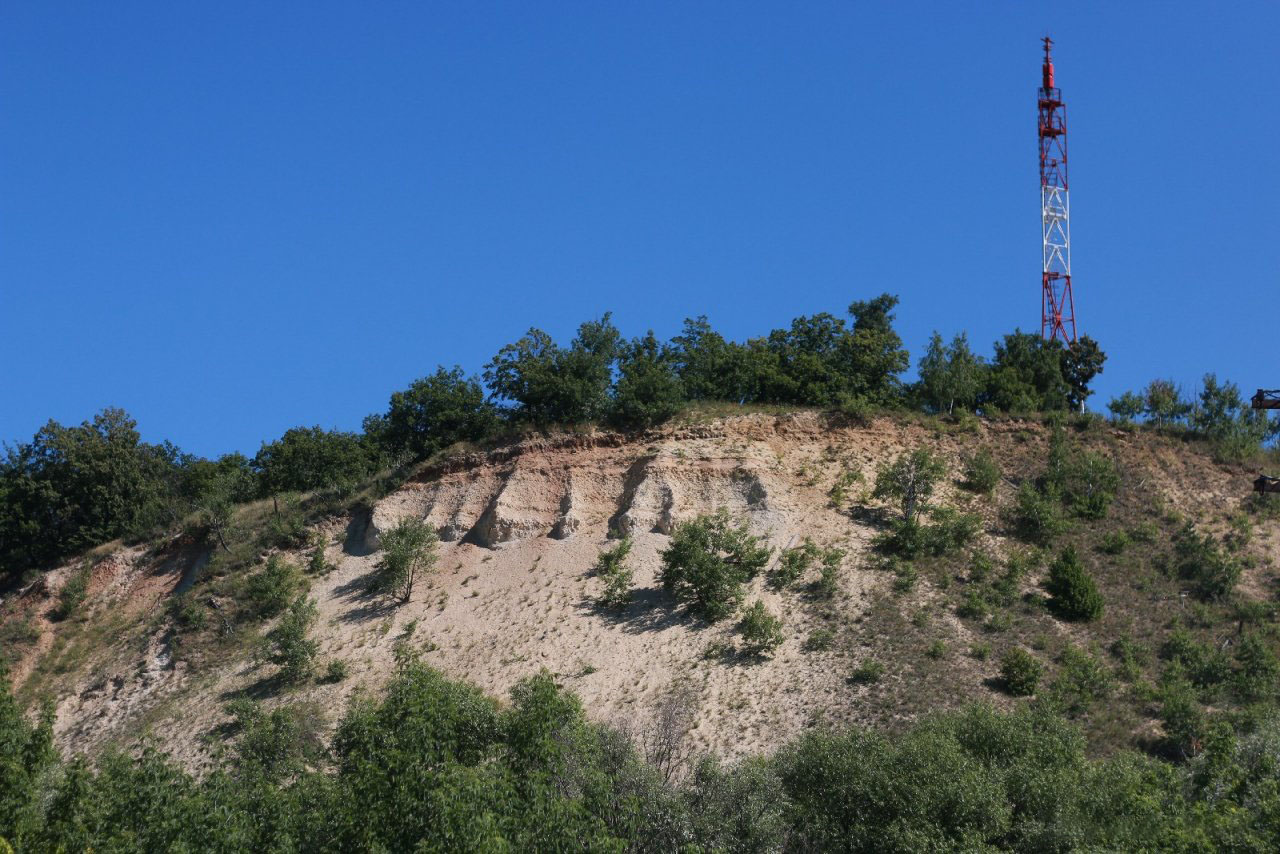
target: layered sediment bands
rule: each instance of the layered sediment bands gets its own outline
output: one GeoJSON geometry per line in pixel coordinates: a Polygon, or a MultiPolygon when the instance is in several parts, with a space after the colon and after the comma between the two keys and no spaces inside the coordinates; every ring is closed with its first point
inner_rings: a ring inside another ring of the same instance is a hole
{"type": "Polygon", "coordinates": [[[551,537],[555,539],[566,539],[576,533],[582,525],[583,521],[575,505],[575,485],[573,477],[570,472],[566,477],[566,487],[560,500],[559,513],[550,533],[551,537]]]}
{"type": "Polygon", "coordinates": [[[468,470],[446,472],[434,481],[414,483],[378,504],[362,537],[367,548],[376,548],[380,532],[407,515],[429,522],[445,542],[459,541],[490,549],[518,540],[542,537],[563,540],[588,529],[616,536],[650,533],[671,534],[679,521],[722,508],[765,526],[776,522],[777,509],[770,500],[769,473],[756,462],[712,452],[690,457],[678,445],[649,446],[637,456],[606,447],[585,452],[575,448],[506,458],[468,470]]]}
{"type": "MultiPolygon", "coordinates": [[[[357,548],[348,552],[377,550],[381,531],[407,515],[423,519],[435,528],[443,542],[460,541],[487,548],[538,536],[563,540],[590,528],[617,535],[654,532],[669,535],[678,521],[721,508],[758,515],[774,513],[766,467],[723,450],[727,443],[722,426],[688,426],[665,435],[647,434],[625,440],[615,434],[580,435],[553,439],[536,438],[485,454],[472,454],[446,461],[419,473],[414,480],[376,506],[363,529],[363,535],[348,538],[357,548]]],[[[755,429],[765,437],[779,433],[778,423],[755,429]]],[[[784,432],[796,428],[783,418],[784,432]]]]}
{"type": "Polygon", "coordinates": [[[609,520],[609,533],[619,536],[627,536],[638,532],[659,531],[665,519],[668,534],[671,527],[671,512],[675,498],[674,494],[661,483],[661,476],[654,471],[659,458],[653,454],[636,460],[626,471],[622,492],[615,515],[609,520]]]}
{"type": "Polygon", "coordinates": [[[674,455],[661,454],[637,460],[628,471],[617,511],[610,521],[610,533],[623,536],[642,532],[671,533],[678,522],[724,507],[734,513],[771,514],[767,489],[760,475],[751,469],[743,468],[736,460],[708,458],[692,461],[674,455]]]}
{"type": "Polygon", "coordinates": [[[500,489],[496,492],[464,540],[489,548],[511,541],[550,534],[561,517],[562,497],[567,490],[567,481],[563,472],[553,471],[544,466],[529,466],[518,461],[512,469],[505,473],[500,489]]]}
{"type": "Polygon", "coordinates": [[[425,517],[428,523],[434,526],[442,541],[451,542],[465,539],[505,485],[510,469],[499,470],[484,468],[471,473],[461,472],[447,476],[434,484],[425,517]]]}

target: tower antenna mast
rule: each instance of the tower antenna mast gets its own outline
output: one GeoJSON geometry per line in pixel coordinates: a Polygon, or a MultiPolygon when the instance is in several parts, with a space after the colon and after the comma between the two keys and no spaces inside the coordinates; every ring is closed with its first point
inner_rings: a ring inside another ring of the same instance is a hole
{"type": "Polygon", "coordinates": [[[1059,340],[1068,345],[1073,344],[1077,337],[1074,313],[1071,273],[1066,111],[1060,89],[1055,86],[1054,67],[1051,56],[1052,40],[1047,36],[1042,39],[1044,47],[1041,87],[1038,94],[1038,130],[1040,181],[1042,211],[1042,337],[1047,340],[1059,340]]]}

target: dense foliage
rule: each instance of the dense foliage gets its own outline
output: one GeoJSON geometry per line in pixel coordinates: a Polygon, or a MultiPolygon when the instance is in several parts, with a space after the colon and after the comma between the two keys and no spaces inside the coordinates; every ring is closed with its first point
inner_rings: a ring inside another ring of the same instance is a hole
{"type": "Polygon", "coordinates": [[[1043,665],[1028,651],[1019,647],[1011,647],[1001,658],[1001,677],[1006,691],[1015,696],[1029,696],[1035,693],[1043,673],[1043,665]]]}
{"type": "Polygon", "coordinates": [[[458,441],[473,441],[485,438],[494,431],[498,415],[487,401],[484,389],[476,379],[466,377],[459,366],[447,370],[441,365],[434,374],[414,381],[406,390],[392,393],[386,416],[372,416],[365,424],[366,433],[375,436],[379,443],[390,450],[422,458],[458,441]]]}
{"type": "Polygon", "coordinates": [[[893,461],[882,465],[877,472],[873,496],[898,502],[901,510],[903,525],[916,525],[919,512],[928,508],[928,502],[935,488],[946,472],[946,464],[927,448],[919,448],[902,454],[893,461]]]}
{"type": "Polygon", "coordinates": [[[305,582],[299,569],[279,553],[270,555],[262,569],[250,577],[245,585],[245,597],[248,609],[258,618],[271,618],[283,613],[293,599],[305,587],[305,582]]]}
{"type": "Polygon", "coordinates": [[[435,530],[423,520],[406,516],[381,534],[381,552],[371,579],[371,587],[374,591],[395,597],[402,603],[409,601],[418,578],[433,569],[437,559],[437,549],[439,538],[435,530]]]}
{"type": "Polygon", "coordinates": [[[1120,486],[1120,473],[1109,457],[1081,447],[1071,440],[1061,422],[1052,423],[1045,471],[1034,481],[1025,481],[1020,485],[1011,514],[1014,525],[1023,538],[1038,545],[1048,545],[1069,527],[1068,514],[1088,520],[1099,520],[1105,518],[1120,486]]]}
{"type": "MultiPolygon", "coordinates": [[[[1275,850],[1280,844],[1280,724],[1271,718],[1280,678],[1272,628],[1232,595],[1246,565],[1236,528],[1224,535],[1174,519],[1173,548],[1159,568],[1186,587],[1188,625],[1206,629],[1206,608],[1239,608],[1228,645],[1179,627],[1144,653],[1163,662],[1161,672],[1131,686],[1163,726],[1150,752],[1187,760],[1182,766],[1133,755],[1087,760],[1080,734],[1056,713],[1079,716],[1111,688],[1103,651],[1069,646],[1058,655],[1033,639],[996,645],[1002,684],[1020,708],[1010,716],[979,708],[930,718],[901,734],[817,728],[777,754],[727,765],[705,758],[681,778],[646,764],[623,735],[585,721],[579,702],[545,673],[517,685],[506,707],[403,656],[385,700],[355,700],[328,747],[304,710],[233,703],[233,753],[197,781],[154,752],[63,763],[52,749],[50,721],[24,718],[7,689],[0,693],[0,851],[17,850],[854,850],[1275,850]]],[[[270,550],[307,542],[300,493],[346,493],[385,467],[425,458],[457,442],[485,442],[507,429],[593,421],[639,430],[669,419],[690,401],[809,405],[863,414],[875,407],[918,407],[964,426],[963,412],[1071,411],[1082,407],[1105,356],[1087,337],[1069,348],[1019,332],[1004,337],[989,360],[971,351],[964,335],[929,341],[915,385],[901,382],[908,356],[892,324],[896,298],[886,295],[849,306],[849,320],[821,313],[743,343],[727,340],[698,317],[666,344],[651,334],[624,341],[607,316],[582,325],[566,347],[536,328],[497,354],[480,379],[444,367],[391,396],[387,412],[367,418],[362,434],[304,426],[287,431],[253,457],[192,458],[170,445],[145,444],[128,414],[111,409],[74,428],[51,422],[0,460],[0,583],[114,537],[139,537],[184,524],[214,547],[267,560],[235,589],[236,615],[277,621],[261,638],[261,655],[287,684],[317,679],[316,611],[300,569],[270,550]],[[234,532],[236,505],[266,497],[263,538],[234,532]]],[[[1074,545],[1059,550],[1044,579],[1048,602],[1020,593],[1026,568],[1011,564],[1000,578],[981,554],[966,555],[978,518],[929,504],[947,469],[929,450],[907,452],[878,472],[873,494],[901,509],[883,541],[904,593],[930,556],[973,561],[958,614],[998,637],[1015,602],[1065,619],[1113,621],[1126,603],[1108,586],[1108,605],[1074,545]]],[[[1122,478],[1113,459],[1072,440],[1060,415],[1041,477],[1020,482],[1010,520],[1026,540],[1046,547],[1110,513],[1122,478]]],[[[770,549],[722,512],[676,526],[658,580],[678,600],[712,621],[730,616],[770,558],[770,549]]],[[[1225,459],[1240,459],[1277,432],[1277,423],[1249,410],[1237,387],[1209,376],[1195,401],[1164,380],[1111,402],[1112,416],[1208,439],[1225,459]]],[[[416,521],[383,533],[374,587],[404,600],[434,560],[434,531],[416,521]]],[[[817,571],[806,593],[816,606],[836,594],[843,552],[807,541],[782,553],[768,584],[789,591],[817,571]]],[[[599,556],[600,604],[624,609],[633,593],[625,539],[599,556]]],[[[737,623],[744,651],[764,655],[782,643],[782,622],[757,600],[737,623]]],[[[979,494],[1000,484],[1001,470],[985,448],[964,463],[963,483],[979,494]]],[[[56,617],[73,618],[87,593],[87,562],[61,586],[56,617]]],[[[213,615],[190,595],[175,598],[172,609],[179,632],[213,615]]],[[[1117,558],[1144,533],[1138,526],[1109,532],[1096,548],[1117,558]]],[[[848,677],[853,685],[874,685],[887,669],[869,656],[848,677]]],[[[1143,650],[1119,640],[1111,649],[1120,679],[1143,650]]],[[[323,541],[313,545],[312,573],[328,572],[323,541]]],[[[343,661],[334,661],[324,679],[343,679],[343,661]]],[[[805,649],[829,648],[819,629],[805,649]]],[[[14,623],[1,641],[32,631],[14,623]]]]}
{"type": "Polygon", "coordinates": [[[762,601],[758,600],[745,609],[738,628],[747,652],[757,655],[774,652],[784,641],[781,619],[769,612],[762,601]]]}
{"type": "Polygon", "coordinates": [[[1046,587],[1050,595],[1049,604],[1056,614],[1067,620],[1090,621],[1100,617],[1104,609],[1104,601],[1094,580],[1083,566],[1073,546],[1064,548],[1050,566],[1048,579],[1046,587]]]}
{"type": "Polygon", "coordinates": [[[496,398],[510,402],[517,417],[542,425],[575,423],[600,418],[607,414],[613,364],[618,356],[620,336],[607,313],[600,320],[583,323],[569,347],[560,347],[547,332],[534,328],[517,341],[502,348],[485,369],[485,379],[496,398]]]}
{"type": "Polygon", "coordinates": [[[736,525],[726,512],[722,510],[716,514],[704,515],[676,525],[669,546],[661,553],[662,564],[658,578],[665,590],[679,601],[688,603],[691,609],[713,621],[727,617],[743,599],[745,583],[757,575],[768,562],[772,550],[749,532],[746,524],[736,525]]]}
{"type": "Polygon", "coordinates": [[[311,675],[315,658],[318,651],[318,643],[307,636],[318,616],[318,611],[314,602],[302,594],[294,599],[279,622],[265,637],[267,643],[266,660],[279,667],[278,678],[287,684],[297,684],[311,675]]]}
{"type": "Polygon", "coordinates": [[[173,447],[142,443],[134,421],[122,410],[108,409],[79,426],[65,427],[52,420],[37,432],[31,442],[7,448],[0,470],[0,567],[11,573],[47,564],[67,554],[120,536],[144,534],[156,525],[173,520],[182,496],[179,453],[173,447]]]}
{"type": "Polygon", "coordinates": [[[252,463],[260,475],[263,492],[268,495],[284,492],[350,488],[377,470],[378,458],[368,442],[359,434],[325,430],[317,426],[293,428],[285,432],[278,440],[264,444],[252,463]]]}
{"type": "Polygon", "coordinates": [[[611,609],[620,609],[629,604],[633,596],[633,571],[627,563],[633,544],[632,538],[627,536],[611,548],[601,552],[596,568],[596,574],[603,582],[603,590],[597,601],[603,607],[611,609]]]}

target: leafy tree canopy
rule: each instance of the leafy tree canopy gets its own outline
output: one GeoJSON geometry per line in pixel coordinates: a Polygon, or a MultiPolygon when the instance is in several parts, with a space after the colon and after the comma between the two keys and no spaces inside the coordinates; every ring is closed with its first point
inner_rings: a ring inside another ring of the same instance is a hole
{"type": "Polygon", "coordinates": [[[926,405],[935,412],[952,413],[957,405],[971,411],[976,408],[979,395],[986,380],[986,366],[983,359],[970,350],[966,334],[962,333],[954,337],[949,345],[944,345],[941,335],[935,331],[918,366],[920,392],[926,405]]]}
{"type": "Polygon", "coordinates": [[[157,525],[180,517],[180,455],[174,446],[142,443],[134,420],[121,409],[105,409],[91,420],[70,428],[50,420],[29,442],[6,448],[0,473],[0,571],[17,575],[27,569],[46,566],[64,555],[124,535],[141,535],[157,525]]]}
{"type": "Polygon", "coordinates": [[[664,422],[679,411],[685,400],[683,384],[678,374],[672,349],[659,344],[651,330],[647,335],[620,347],[619,372],[612,403],[612,421],[625,428],[645,428],[664,422]]]}
{"type": "Polygon", "coordinates": [[[583,323],[569,347],[561,348],[547,333],[535,328],[516,342],[503,347],[485,369],[484,377],[496,398],[513,402],[515,416],[540,425],[581,422],[597,419],[606,414],[613,367],[618,351],[620,337],[607,312],[600,320],[583,323]]]}
{"type": "Polygon", "coordinates": [[[316,426],[291,428],[280,439],[264,444],[253,460],[253,466],[260,474],[263,491],[268,495],[285,492],[348,488],[375,473],[380,462],[377,452],[359,434],[327,429],[316,426]]]}
{"type": "Polygon", "coordinates": [[[662,564],[659,577],[664,589],[679,601],[690,603],[692,608],[713,620],[728,616],[743,598],[743,584],[762,570],[773,551],[760,543],[760,538],[751,535],[746,525],[735,525],[726,511],[722,510],[715,514],[701,516],[676,526],[669,545],[661,554],[662,564]]]}
{"type": "Polygon", "coordinates": [[[406,389],[392,394],[385,424],[382,428],[381,439],[392,452],[406,452],[416,457],[425,457],[457,441],[474,441],[484,438],[496,428],[497,418],[492,406],[486,401],[484,389],[476,379],[466,377],[460,367],[449,369],[440,366],[433,374],[415,381],[406,389]]]}
{"type": "Polygon", "coordinates": [[[983,404],[1000,411],[1015,412],[1066,410],[1069,405],[1070,388],[1063,375],[1062,366],[1063,347],[1059,341],[1046,341],[1038,335],[1016,331],[995,344],[995,351],[983,404]]]}

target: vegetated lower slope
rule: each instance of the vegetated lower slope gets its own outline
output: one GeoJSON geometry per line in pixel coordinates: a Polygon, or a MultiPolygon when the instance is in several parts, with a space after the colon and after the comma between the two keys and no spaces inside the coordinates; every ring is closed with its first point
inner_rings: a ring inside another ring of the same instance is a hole
{"type": "Polygon", "coordinates": [[[353,696],[377,693],[407,654],[500,698],[517,682],[545,670],[580,697],[590,717],[644,737],[658,722],[678,720],[680,756],[710,752],[729,758],[771,751],[813,727],[851,722],[898,728],[925,713],[981,700],[1004,708],[1024,703],[1006,654],[1022,649],[1042,672],[1026,692],[1079,721],[1097,753],[1130,746],[1181,759],[1201,750],[1215,716],[1261,716],[1276,693],[1275,557],[1280,514],[1247,500],[1251,471],[1215,461],[1203,445],[1085,417],[1073,420],[877,417],[861,423],[809,410],[686,420],[644,433],[583,432],[534,437],[496,450],[440,456],[387,494],[308,521],[298,505],[266,502],[246,508],[216,536],[197,530],[158,543],[104,547],[43,577],[3,602],[4,646],[16,695],[27,705],[53,698],[57,746],[66,754],[136,746],[141,736],[197,770],[222,751],[232,713],[248,699],[290,710],[317,739],[335,724],[353,696]],[[660,584],[661,556],[678,524],[723,509],[774,549],[765,570],[747,583],[743,606],[757,600],[781,622],[781,644],[771,650],[750,647],[739,631],[741,611],[713,623],[675,600],[660,584]],[[367,590],[385,532],[403,518],[425,520],[441,537],[438,561],[405,603],[367,590]],[[905,544],[897,501],[874,496],[878,472],[920,448],[929,450],[946,468],[922,519],[923,540],[905,544]],[[1102,612],[1092,619],[1067,619],[1048,577],[1068,546],[1102,598],[1102,612]],[[284,678],[287,662],[271,635],[298,593],[315,602],[316,618],[302,621],[303,678],[284,678]],[[620,608],[601,605],[600,554],[630,536],[631,602],[620,608]],[[987,452],[995,478],[989,494],[976,485],[973,459],[987,452]],[[1114,467],[1115,479],[1087,474],[1100,461],[1114,467]],[[1055,486],[1058,469],[1077,479],[1055,486]],[[1113,490],[1114,502],[1088,503],[1113,490]]]}

